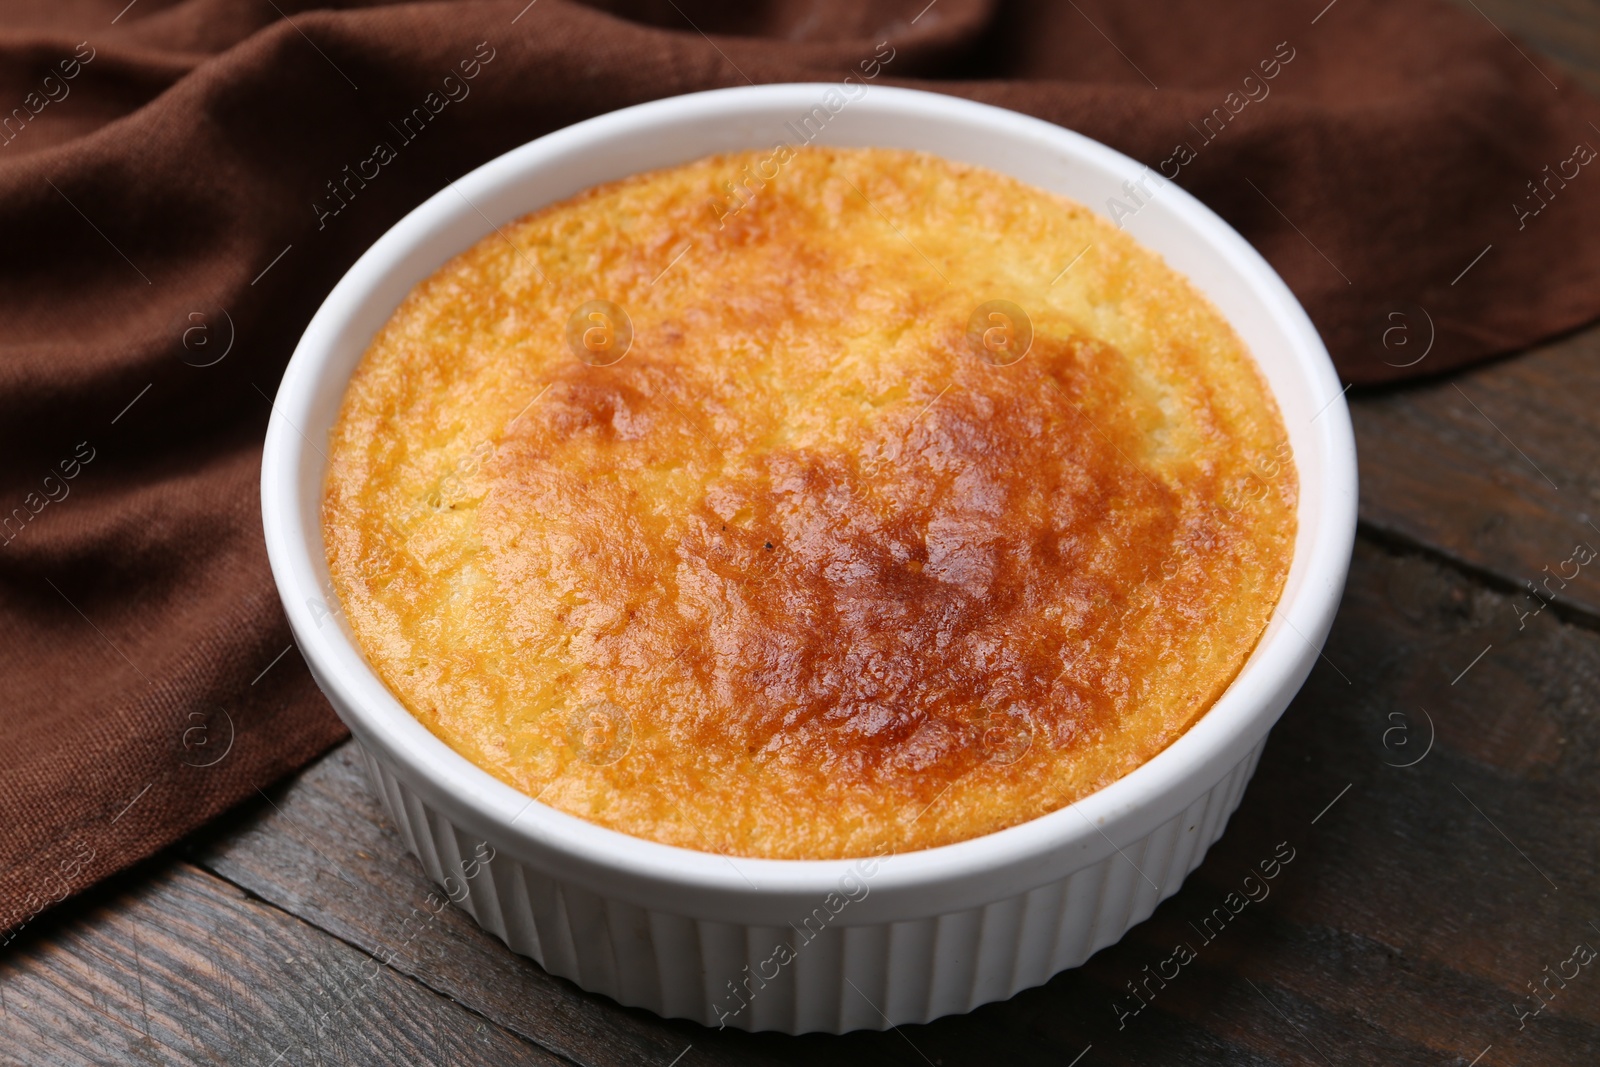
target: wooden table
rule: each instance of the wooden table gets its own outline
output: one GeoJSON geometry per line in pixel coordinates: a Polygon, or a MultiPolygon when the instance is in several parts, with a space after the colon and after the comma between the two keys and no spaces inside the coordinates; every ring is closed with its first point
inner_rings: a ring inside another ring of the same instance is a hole
{"type": "MultiPolygon", "coordinates": [[[[438,898],[375,801],[349,743],[205,833],[43,918],[0,963],[0,1061],[21,1063],[434,1064],[989,1064],[1271,1064],[1600,1064],[1600,957],[1585,965],[1579,945],[1600,945],[1600,558],[1580,566],[1574,546],[1600,546],[1600,327],[1452,378],[1352,398],[1361,458],[1361,525],[1345,600],[1321,662],[1272,735],[1256,776],[1224,837],[1180,891],[1119,943],[1044,986],[962,1016],[883,1033],[794,1038],[715,1031],[616,1006],[515,956],[438,898]],[[1270,889],[1209,941],[1196,927],[1282,842],[1295,856],[1270,889]],[[1198,957],[1142,1008],[1129,992],[1183,941],[1198,957]],[[1525,587],[1578,569],[1545,607],[1525,587]]],[[[1600,89],[1600,8],[1555,0],[1528,9],[1483,0],[1481,14],[1526,37],[1600,89]]]]}

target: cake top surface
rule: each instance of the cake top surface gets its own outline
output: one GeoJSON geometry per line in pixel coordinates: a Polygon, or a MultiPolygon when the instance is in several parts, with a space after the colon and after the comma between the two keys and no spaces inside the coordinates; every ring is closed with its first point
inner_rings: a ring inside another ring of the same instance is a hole
{"type": "Polygon", "coordinates": [[[1082,206],[985,169],[892,149],[778,149],[714,157],[600,186],[498,229],[417,287],[378,334],[353,377],[331,440],[323,519],[330,570],[350,627],[369,662],[410,712],[462,755],[543,803],[641,838],[731,855],[811,859],[905,851],[967,839],[1055,811],[1145,763],[1204,714],[1240,670],[1270,618],[1294,552],[1296,477],[1281,419],[1248,353],[1215,308],[1158,257],[1082,206]]]}

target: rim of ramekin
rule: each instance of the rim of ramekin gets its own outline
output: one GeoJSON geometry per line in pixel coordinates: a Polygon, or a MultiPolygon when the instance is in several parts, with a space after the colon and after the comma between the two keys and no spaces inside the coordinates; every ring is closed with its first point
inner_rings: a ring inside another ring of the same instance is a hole
{"type": "MultiPolygon", "coordinates": [[[[546,860],[577,881],[625,896],[656,897],[664,886],[725,903],[754,897],[807,898],[834,890],[860,860],[790,860],[735,857],[667,845],[608,829],[536,802],[459,755],[406,711],[361,656],[342,626],[319,626],[316,602],[333,596],[318,569],[322,547],[318,521],[314,547],[306,539],[302,474],[312,442],[302,432],[313,405],[331,388],[342,398],[348,379],[326,381],[334,334],[402,256],[451,222],[459,211],[550,160],[604,148],[663,121],[730,122],[780,106],[803,108],[838,85],[790,83],[722,89],[661,99],[595,117],[529,142],[468,173],[415,208],[372,245],[337,283],[308,325],[279,385],[265,441],[262,468],[263,524],[271,568],[302,655],[353,733],[473,832],[546,860]]],[[[926,910],[1007,895],[994,880],[1025,890],[1028,870],[1053,856],[1074,855],[1070,869],[1088,866],[1162,824],[1215,784],[1262,740],[1313,666],[1341,596],[1353,542],[1356,510],[1355,446],[1342,388],[1321,340],[1299,302],[1272,268],[1235,230],[1174,183],[1162,192],[1172,208],[1248,281],[1292,345],[1293,364],[1329,402],[1313,423],[1321,470],[1310,486],[1302,473],[1300,493],[1317,492],[1319,523],[1297,529],[1297,552],[1281,600],[1250,661],[1210,710],[1167,748],[1118,780],[1069,806],[1012,827],[956,843],[882,857],[871,867],[873,892],[881,898],[915,890],[926,910]]],[[[875,85],[850,106],[882,109],[894,116],[982,126],[1007,136],[1037,139],[1066,158],[1134,175],[1148,168],[1082,134],[1016,112],[938,93],[875,85]]],[[[506,219],[484,219],[480,238],[506,219]]]]}

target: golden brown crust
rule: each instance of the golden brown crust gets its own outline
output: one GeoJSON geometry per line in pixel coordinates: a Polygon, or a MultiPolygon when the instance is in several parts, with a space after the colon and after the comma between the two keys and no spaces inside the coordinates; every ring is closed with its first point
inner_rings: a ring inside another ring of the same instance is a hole
{"type": "Polygon", "coordinates": [[[1270,616],[1293,553],[1296,479],[1276,408],[1244,348],[1217,312],[1158,258],[1080,206],[986,170],[899,151],[802,149],[723,156],[606,185],[502,228],[417,287],[374,341],[352,381],[332,441],[323,521],[334,582],[366,657],[411,712],[464,756],[545,803],[618,830],[685,847],[772,858],[822,858],[921,848],[973,837],[1042,815],[1109,783],[1158,753],[1205,711],[1239,671],[1270,616]],[[596,298],[624,308],[634,328],[630,351],[609,367],[567,345],[568,317],[596,298]],[[973,309],[996,298],[1025,308],[1034,336],[1026,358],[1001,366],[968,342],[973,309]]]}

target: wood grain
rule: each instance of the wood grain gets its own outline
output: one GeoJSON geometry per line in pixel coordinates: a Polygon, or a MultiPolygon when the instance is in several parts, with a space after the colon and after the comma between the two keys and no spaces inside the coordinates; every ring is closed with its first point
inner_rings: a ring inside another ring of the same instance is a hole
{"type": "Polygon", "coordinates": [[[0,960],[0,1062],[22,1064],[174,1063],[275,1065],[336,1063],[497,1064],[555,1065],[561,1060],[398,974],[376,959],[184,862],[168,862],[150,873],[97,891],[0,960]]]}
{"type": "Polygon", "coordinates": [[[1365,396],[1352,406],[1360,467],[1362,519],[1375,530],[1439,551],[1522,595],[1506,611],[1536,613],[1549,601],[1553,612],[1578,612],[1600,624],[1600,554],[1585,566],[1573,558],[1580,543],[1600,553],[1600,435],[1595,432],[1600,390],[1600,328],[1593,328],[1522,355],[1442,380],[1365,396]]]}

